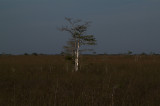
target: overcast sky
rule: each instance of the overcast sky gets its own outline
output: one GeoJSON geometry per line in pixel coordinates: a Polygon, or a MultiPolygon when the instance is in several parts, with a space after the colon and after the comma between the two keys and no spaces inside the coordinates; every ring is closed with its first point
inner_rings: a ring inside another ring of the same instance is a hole
{"type": "Polygon", "coordinates": [[[93,34],[97,39],[97,45],[93,47],[97,53],[127,53],[128,50],[133,51],[133,53],[140,53],[144,52],[149,53],[151,52],[160,53],[160,0],[0,0],[0,53],[22,54],[26,52],[31,53],[35,52],[37,53],[54,54],[59,53],[63,51],[63,47],[66,43],[66,42],[71,36],[67,33],[58,31],[57,28],[62,26],[66,24],[64,18],[69,17],[77,19],[81,19],[85,21],[92,21],[91,26],[88,31],[88,34],[93,34]]]}

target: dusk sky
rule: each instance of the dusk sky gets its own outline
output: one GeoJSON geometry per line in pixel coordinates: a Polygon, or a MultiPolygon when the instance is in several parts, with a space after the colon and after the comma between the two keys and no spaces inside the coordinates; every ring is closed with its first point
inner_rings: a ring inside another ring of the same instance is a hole
{"type": "Polygon", "coordinates": [[[92,47],[98,53],[127,53],[129,50],[134,52],[132,53],[140,53],[144,52],[149,53],[151,52],[160,53],[160,0],[0,0],[0,53],[18,54],[31,53],[35,52],[38,53],[51,54],[55,54],[59,53],[63,51],[63,47],[71,36],[68,33],[60,32],[57,28],[67,24],[64,18],[68,17],[76,19],[81,19],[85,21],[92,21],[92,23],[88,30],[88,34],[94,34],[97,40],[97,45],[92,47]]]}

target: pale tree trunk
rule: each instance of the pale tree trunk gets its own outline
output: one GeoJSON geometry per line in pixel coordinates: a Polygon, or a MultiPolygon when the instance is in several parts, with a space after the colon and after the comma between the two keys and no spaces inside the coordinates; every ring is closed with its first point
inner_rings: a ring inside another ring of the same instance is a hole
{"type": "Polygon", "coordinates": [[[75,58],[75,71],[78,71],[79,61],[79,50],[80,44],[79,46],[79,42],[78,40],[76,44],[78,45],[76,45],[75,58]]]}

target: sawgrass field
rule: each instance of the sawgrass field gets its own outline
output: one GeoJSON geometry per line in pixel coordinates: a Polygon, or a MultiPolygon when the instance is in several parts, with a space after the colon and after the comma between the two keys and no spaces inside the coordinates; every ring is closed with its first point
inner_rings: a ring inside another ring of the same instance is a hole
{"type": "Polygon", "coordinates": [[[14,56],[10,55],[6,56],[1,55],[0,58],[0,106],[159,106],[160,104],[160,55],[82,55],[80,58],[80,64],[78,72],[73,72],[72,62],[65,60],[64,56],[60,55],[28,55],[14,56]]]}

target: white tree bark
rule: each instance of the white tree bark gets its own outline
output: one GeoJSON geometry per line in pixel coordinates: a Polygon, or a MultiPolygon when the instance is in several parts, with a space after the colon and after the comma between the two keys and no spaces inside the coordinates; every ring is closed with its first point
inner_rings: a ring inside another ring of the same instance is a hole
{"type": "Polygon", "coordinates": [[[78,71],[79,61],[79,49],[80,45],[78,40],[76,43],[75,58],[75,71],[78,71]]]}

